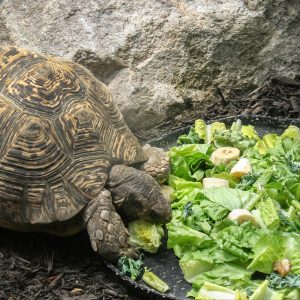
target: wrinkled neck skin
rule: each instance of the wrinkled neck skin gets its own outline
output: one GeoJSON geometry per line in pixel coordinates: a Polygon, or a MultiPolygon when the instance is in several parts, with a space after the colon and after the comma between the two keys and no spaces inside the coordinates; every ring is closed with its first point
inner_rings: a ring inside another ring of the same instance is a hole
{"type": "Polygon", "coordinates": [[[138,219],[142,219],[157,223],[166,223],[170,221],[171,215],[171,210],[170,205],[163,195],[159,184],[148,174],[134,168],[123,165],[116,165],[111,168],[108,181],[106,187],[111,193],[112,195],[113,202],[118,212],[128,221],[138,219]]]}

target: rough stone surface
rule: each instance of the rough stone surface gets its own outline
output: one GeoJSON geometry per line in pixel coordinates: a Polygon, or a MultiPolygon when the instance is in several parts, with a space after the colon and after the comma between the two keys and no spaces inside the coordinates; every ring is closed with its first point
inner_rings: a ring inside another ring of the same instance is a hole
{"type": "Polygon", "coordinates": [[[97,1],[93,0],[81,1],[69,0],[4,0],[0,5],[0,43],[15,44],[23,47],[69,58],[75,60],[91,69],[98,78],[107,84],[131,128],[138,131],[150,128],[175,117],[185,110],[193,109],[195,103],[206,103],[214,97],[214,89],[217,85],[225,94],[231,90],[247,90],[273,75],[292,76],[300,72],[300,6],[298,0],[143,0],[136,1],[116,0],[97,1]]]}

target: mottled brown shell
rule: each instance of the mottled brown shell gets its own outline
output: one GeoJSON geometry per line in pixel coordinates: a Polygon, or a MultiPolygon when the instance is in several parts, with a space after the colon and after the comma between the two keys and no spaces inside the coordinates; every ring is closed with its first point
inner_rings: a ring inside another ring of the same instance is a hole
{"type": "Polygon", "coordinates": [[[88,202],[99,194],[106,182],[109,168],[113,163],[130,164],[146,160],[143,150],[126,125],[121,114],[114,103],[105,85],[97,80],[90,72],[80,65],[57,58],[42,55],[22,49],[12,47],[0,50],[0,215],[0,221],[8,223],[47,223],[66,220],[77,214],[88,202]]]}

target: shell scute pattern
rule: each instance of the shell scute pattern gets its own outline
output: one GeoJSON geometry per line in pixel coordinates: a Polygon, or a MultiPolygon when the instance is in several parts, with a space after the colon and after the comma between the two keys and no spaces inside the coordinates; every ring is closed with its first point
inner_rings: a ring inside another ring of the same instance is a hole
{"type": "Polygon", "coordinates": [[[58,113],[62,111],[64,103],[73,98],[83,97],[85,93],[85,87],[79,78],[68,68],[66,69],[50,61],[45,61],[34,65],[27,69],[23,69],[23,73],[18,74],[17,79],[8,84],[3,91],[3,95],[13,100],[16,105],[18,105],[24,109],[51,117],[56,117],[58,113]]]}
{"type": "Polygon", "coordinates": [[[2,142],[0,146],[0,218],[4,222],[41,224],[66,220],[74,216],[92,199],[99,195],[105,184],[111,164],[115,162],[129,164],[140,162],[146,159],[141,147],[128,128],[104,84],[100,82],[85,68],[73,63],[21,49],[14,48],[0,49],[0,137],[2,142]]]}

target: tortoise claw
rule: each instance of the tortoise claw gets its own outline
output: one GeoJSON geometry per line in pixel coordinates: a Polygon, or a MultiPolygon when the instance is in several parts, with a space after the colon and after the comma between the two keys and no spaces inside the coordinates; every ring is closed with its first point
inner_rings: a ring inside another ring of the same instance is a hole
{"type": "Polygon", "coordinates": [[[140,254],[138,249],[134,247],[130,247],[126,249],[120,251],[120,256],[126,256],[136,260],[140,258],[140,254]]]}

